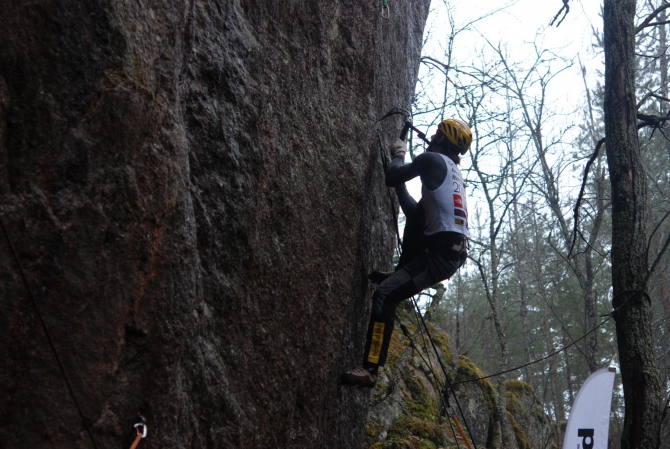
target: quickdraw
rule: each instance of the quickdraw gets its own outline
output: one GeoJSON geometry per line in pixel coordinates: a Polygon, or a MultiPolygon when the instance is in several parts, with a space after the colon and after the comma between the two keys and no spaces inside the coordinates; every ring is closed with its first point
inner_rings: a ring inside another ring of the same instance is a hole
{"type": "Polygon", "coordinates": [[[134,424],[134,426],[136,433],[136,437],[130,448],[131,449],[136,449],[142,439],[146,438],[147,434],[147,427],[145,423],[141,422],[139,423],[134,424]]]}
{"type": "Polygon", "coordinates": [[[382,3],[381,13],[381,17],[388,20],[389,18],[390,20],[390,12],[388,4],[388,0],[383,0],[382,3]]]}

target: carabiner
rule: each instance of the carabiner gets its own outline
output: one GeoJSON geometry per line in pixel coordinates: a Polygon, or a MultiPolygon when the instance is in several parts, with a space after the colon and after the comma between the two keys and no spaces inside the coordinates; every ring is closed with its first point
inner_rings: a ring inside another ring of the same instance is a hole
{"type": "Polygon", "coordinates": [[[382,5],[381,13],[381,17],[388,20],[389,18],[390,20],[390,12],[388,4],[388,0],[383,0],[382,5]]]}
{"type": "Polygon", "coordinates": [[[147,434],[147,428],[146,424],[142,423],[135,423],[134,426],[137,433],[137,435],[141,435],[143,437],[141,438],[146,438],[147,434]],[[140,432],[139,428],[142,427],[142,429],[140,432]]]}

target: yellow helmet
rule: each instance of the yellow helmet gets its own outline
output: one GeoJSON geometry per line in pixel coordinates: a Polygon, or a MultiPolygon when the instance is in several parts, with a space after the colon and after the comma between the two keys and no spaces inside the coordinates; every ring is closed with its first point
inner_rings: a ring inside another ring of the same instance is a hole
{"type": "Polygon", "coordinates": [[[438,129],[445,135],[450,142],[461,150],[460,153],[465,154],[468,150],[472,142],[472,133],[468,125],[464,122],[458,119],[451,118],[443,120],[438,126],[438,129]]]}

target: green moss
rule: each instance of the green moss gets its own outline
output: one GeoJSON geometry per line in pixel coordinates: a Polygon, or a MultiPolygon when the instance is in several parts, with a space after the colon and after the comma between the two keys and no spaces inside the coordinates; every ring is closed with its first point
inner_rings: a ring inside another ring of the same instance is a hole
{"type": "Polygon", "coordinates": [[[370,420],[366,422],[364,442],[364,447],[371,448],[375,447],[376,443],[378,443],[379,437],[384,430],[384,427],[380,425],[374,420],[370,420]]]}
{"type": "Polygon", "coordinates": [[[383,447],[385,448],[393,448],[432,449],[441,446],[447,438],[446,433],[442,427],[434,422],[411,416],[403,416],[398,420],[389,428],[387,440],[383,447]]]}
{"type": "Polygon", "coordinates": [[[523,429],[519,426],[511,412],[507,412],[507,417],[513,428],[518,447],[520,449],[533,449],[523,429]]]}
{"type": "Polygon", "coordinates": [[[491,410],[489,414],[489,420],[488,427],[487,438],[485,446],[487,448],[494,448],[498,447],[501,438],[500,433],[499,426],[494,425],[494,421],[493,411],[491,410]]]}
{"type": "Polygon", "coordinates": [[[386,366],[391,372],[395,371],[396,365],[398,361],[402,354],[409,344],[409,342],[405,336],[402,333],[399,328],[396,327],[391,337],[386,364],[386,366]]]}
{"type": "Polygon", "coordinates": [[[508,412],[515,413],[524,413],[528,418],[532,417],[539,423],[543,424],[549,421],[548,419],[542,410],[542,403],[535,397],[533,387],[524,382],[514,379],[505,380],[506,390],[506,407],[508,412]],[[535,406],[531,406],[531,410],[524,410],[520,404],[520,398],[523,396],[530,396],[535,406]]]}
{"type": "Polygon", "coordinates": [[[515,392],[518,395],[528,395],[532,396],[534,393],[533,387],[523,381],[515,379],[509,379],[505,381],[506,390],[515,392]]]}
{"type": "Polygon", "coordinates": [[[439,415],[437,402],[436,398],[431,396],[428,390],[421,379],[413,376],[411,372],[403,378],[408,394],[404,399],[410,411],[411,415],[434,422],[437,422],[439,415]]]}
{"type": "Polygon", "coordinates": [[[518,413],[522,412],[520,405],[520,397],[528,394],[532,395],[533,391],[531,387],[527,384],[525,382],[514,379],[505,380],[506,392],[506,408],[509,413],[518,413]]]}
{"type": "Polygon", "coordinates": [[[541,424],[545,424],[546,423],[548,419],[546,415],[544,414],[542,410],[534,410],[533,415],[536,421],[541,424]]]}
{"type": "Polygon", "coordinates": [[[456,366],[453,355],[449,348],[449,338],[447,334],[436,329],[432,323],[428,323],[429,330],[432,338],[436,345],[441,351],[443,353],[443,357],[446,363],[453,368],[456,366]]]}
{"type": "MultiPolygon", "coordinates": [[[[429,377],[428,381],[421,375],[417,376],[414,369],[405,370],[398,387],[403,405],[402,410],[403,415],[388,428],[385,441],[379,441],[383,430],[376,422],[370,421],[366,426],[365,443],[364,447],[368,449],[449,449],[455,447],[454,442],[456,435],[451,435],[454,440],[450,439],[446,418],[440,417],[439,406],[439,394],[434,396],[429,385],[432,376],[428,374],[426,366],[416,366],[429,377]]],[[[483,375],[479,369],[466,358],[462,358],[457,365],[449,348],[449,338],[445,333],[437,331],[433,324],[428,325],[436,346],[440,349],[447,364],[458,369],[456,377],[466,378],[479,377],[483,375]]],[[[409,341],[403,334],[398,325],[393,334],[389,349],[389,355],[385,369],[385,374],[399,372],[397,364],[409,345],[409,341]]],[[[399,321],[406,325],[411,335],[417,335],[417,327],[412,309],[408,307],[405,309],[397,308],[399,321]]],[[[484,393],[487,402],[486,407],[492,410],[496,401],[495,388],[487,380],[476,382],[484,393]]],[[[378,387],[374,392],[385,390],[378,387]]]]}
{"type": "MultiPolygon", "coordinates": [[[[489,420],[486,447],[497,447],[500,440],[500,435],[499,428],[494,425],[494,412],[497,405],[497,389],[486,379],[475,381],[480,388],[489,412],[489,420]]],[[[459,363],[454,382],[459,382],[465,380],[470,380],[476,378],[484,377],[486,375],[467,357],[463,354],[459,358],[459,363]]]]}
{"type": "MultiPolygon", "coordinates": [[[[486,375],[467,357],[462,354],[459,358],[459,367],[456,373],[455,382],[459,382],[464,380],[468,380],[479,377],[483,377],[486,375]]],[[[487,379],[477,380],[477,382],[486,400],[489,408],[492,412],[494,410],[497,403],[497,390],[487,379]]]]}
{"type": "Polygon", "coordinates": [[[410,437],[401,440],[399,439],[390,439],[381,447],[384,449],[437,449],[438,446],[431,442],[426,440],[421,439],[417,437],[410,437]]]}

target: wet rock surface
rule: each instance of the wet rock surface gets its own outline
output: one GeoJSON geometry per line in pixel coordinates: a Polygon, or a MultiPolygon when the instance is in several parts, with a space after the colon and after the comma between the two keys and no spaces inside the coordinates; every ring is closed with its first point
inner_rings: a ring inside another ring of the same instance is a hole
{"type": "MultiPolygon", "coordinates": [[[[380,18],[380,2],[294,2],[244,1],[141,2],[11,1],[0,6],[0,212],[69,380],[98,448],[131,446],[138,413],[146,417],[150,435],[141,448],[361,447],[369,391],[337,387],[338,373],[360,361],[372,289],[365,278],[370,269],[390,269],[394,227],[376,137],[377,119],[393,106],[410,106],[429,0],[391,3],[391,21],[380,18]]],[[[61,374],[7,241],[0,235],[0,447],[85,448],[93,447],[61,374]]],[[[399,117],[382,123],[382,135],[388,144],[401,125],[399,117]]]]}

